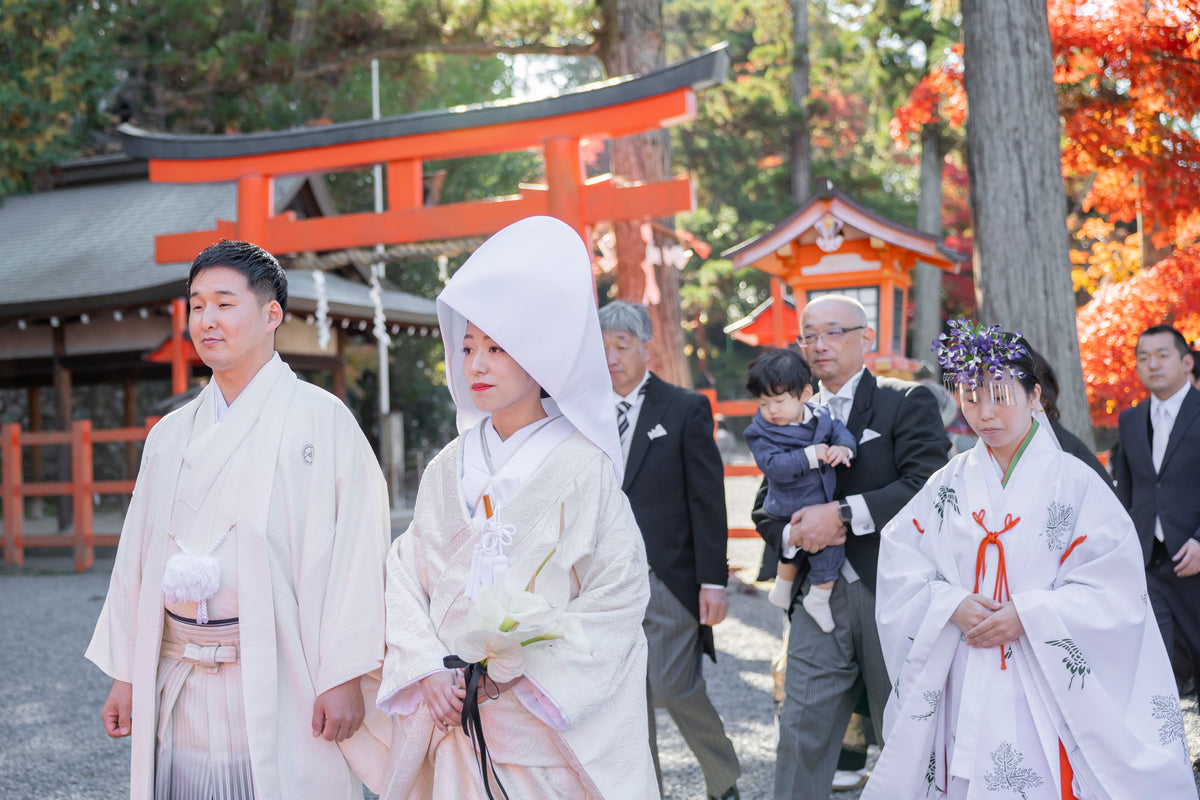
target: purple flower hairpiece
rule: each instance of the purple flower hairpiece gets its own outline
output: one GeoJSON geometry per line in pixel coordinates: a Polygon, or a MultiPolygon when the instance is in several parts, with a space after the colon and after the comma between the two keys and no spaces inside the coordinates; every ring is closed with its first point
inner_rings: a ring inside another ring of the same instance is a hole
{"type": "Polygon", "coordinates": [[[1007,363],[1025,354],[1025,348],[1017,342],[1020,333],[1010,334],[1002,330],[998,325],[988,326],[973,323],[965,319],[956,319],[949,322],[950,333],[942,333],[933,343],[933,350],[944,371],[944,381],[968,390],[975,390],[983,386],[985,373],[989,373],[996,380],[1003,379],[1006,370],[1011,369],[1017,377],[1023,377],[1023,373],[1010,367],[1007,363]]]}

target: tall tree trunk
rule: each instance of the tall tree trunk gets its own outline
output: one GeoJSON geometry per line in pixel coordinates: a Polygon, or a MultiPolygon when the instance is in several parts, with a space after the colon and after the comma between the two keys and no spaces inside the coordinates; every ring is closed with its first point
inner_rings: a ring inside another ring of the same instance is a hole
{"type": "MultiPolygon", "coordinates": [[[[647,243],[642,237],[642,224],[636,221],[614,224],[617,256],[616,281],[619,298],[634,302],[647,302],[654,330],[652,369],[663,379],[676,384],[691,387],[691,374],[683,352],[684,342],[679,295],[679,274],[677,268],[667,264],[647,265],[647,243]],[[653,276],[654,286],[650,286],[647,273],[653,276]]],[[[600,58],[609,76],[644,73],[665,66],[662,31],[662,0],[602,0],[606,28],[600,38],[600,58]]],[[[616,181],[627,183],[667,179],[670,175],[670,142],[667,130],[656,131],[610,140],[612,170],[616,181]]],[[[673,217],[656,220],[665,230],[674,230],[673,217]]],[[[655,231],[653,244],[661,247],[668,243],[661,232],[655,231]]]]}
{"type": "Polygon", "coordinates": [[[982,319],[1021,331],[1044,355],[1058,374],[1060,385],[1058,403],[1064,425],[1091,446],[1093,441],[1082,374],[1070,273],[1065,194],[1061,168],[1060,134],[1045,0],[962,0],[964,78],[969,110],[967,133],[970,196],[975,232],[974,273],[982,319]]]}
{"type": "Polygon", "coordinates": [[[792,101],[796,116],[792,129],[791,182],[793,203],[799,208],[812,194],[812,147],[808,113],[808,102],[810,90],[809,22],[809,0],[792,0],[793,26],[791,87],[792,101]]]}
{"type": "MultiPolygon", "coordinates": [[[[913,296],[915,315],[910,352],[913,357],[929,363],[937,375],[940,371],[935,358],[930,355],[931,344],[942,330],[941,274],[939,268],[918,261],[914,273],[913,296]]],[[[942,233],[942,180],[944,156],[940,127],[936,124],[925,124],[921,136],[921,158],[917,226],[920,231],[940,237],[942,233]]]]}

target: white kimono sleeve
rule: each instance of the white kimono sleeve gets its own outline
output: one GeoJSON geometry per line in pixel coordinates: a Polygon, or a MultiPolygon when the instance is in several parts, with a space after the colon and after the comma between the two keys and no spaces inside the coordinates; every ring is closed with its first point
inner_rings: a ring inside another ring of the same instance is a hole
{"type": "Polygon", "coordinates": [[[925,530],[934,535],[941,521],[933,503],[942,479],[950,476],[950,470],[945,469],[932,478],[926,485],[882,530],[877,588],[876,618],[886,666],[895,686],[901,684],[906,672],[920,671],[940,640],[958,637],[959,631],[951,622],[952,615],[970,591],[952,582],[953,575],[945,575],[935,562],[934,546],[926,537],[925,530]]]}
{"type": "Polygon", "coordinates": [[[134,675],[134,651],[138,621],[138,606],[146,551],[146,537],[151,524],[148,511],[155,486],[154,458],[157,427],[152,429],[147,439],[146,452],[123,524],[106,598],[85,656],[111,678],[132,684],[134,675]]]}
{"type": "Polygon", "coordinates": [[[321,589],[312,596],[319,599],[319,662],[313,684],[317,695],[346,682],[379,669],[383,659],[384,605],[384,560],[390,540],[390,515],[385,481],[363,435],[349,412],[339,407],[335,434],[338,449],[333,500],[336,504],[333,535],[319,557],[307,562],[307,571],[298,588],[303,598],[309,588],[321,589]]]}
{"type": "MultiPolygon", "coordinates": [[[[632,666],[643,662],[632,657],[639,645],[644,649],[642,624],[650,592],[644,543],[631,509],[606,459],[596,458],[593,469],[581,473],[573,489],[580,505],[573,530],[565,535],[590,544],[588,552],[579,552],[568,542],[561,548],[564,554],[577,556],[570,564],[580,583],[579,593],[568,605],[565,613],[578,619],[589,640],[587,648],[556,641],[525,648],[526,675],[562,714],[567,727],[573,727],[610,699],[626,679],[632,666]]],[[[551,717],[530,708],[547,722],[559,727],[551,717]]]]}
{"type": "Polygon", "coordinates": [[[415,521],[393,544],[387,559],[386,596],[387,616],[384,676],[379,695],[379,707],[389,714],[409,715],[417,709],[422,699],[417,680],[445,669],[442,659],[451,653],[440,638],[431,618],[422,532],[415,521]]]}

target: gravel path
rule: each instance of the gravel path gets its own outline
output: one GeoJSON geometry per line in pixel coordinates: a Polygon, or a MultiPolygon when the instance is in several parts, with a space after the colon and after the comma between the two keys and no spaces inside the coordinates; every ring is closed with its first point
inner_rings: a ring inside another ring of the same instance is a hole
{"type": "MultiPolygon", "coordinates": [[[[111,560],[99,561],[93,572],[72,575],[69,558],[30,557],[23,571],[0,570],[0,778],[0,798],[11,800],[116,800],[127,796],[129,742],[109,740],[103,732],[98,714],[110,681],[82,657],[106,591],[111,560]]],[[[780,644],[781,613],[767,602],[764,590],[753,594],[731,590],[729,618],[716,629],[719,662],[704,661],[709,692],[737,749],[744,773],[739,783],[744,800],[771,798],[776,738],[770,690],[769,663],[780,644]]],[[[701,773],[668,716],[659,711],[660,752],[668,800],[688,800],[705,797],[701,773]]],[[[730,540],[729,561],[744,581],[753,581],[762,555],[758,540],[730,540]]],[[[752,479],[729,480],[730,524],[745,525],[754,483],[752,479]]],[[[1185,721],[1193,753],[1200,753],[1200,716],[1193,698],[1184,701],[1185,721]]],[[[858,792],[840,792],[832,795],[839,800],[858,798],[858,792]]]]}

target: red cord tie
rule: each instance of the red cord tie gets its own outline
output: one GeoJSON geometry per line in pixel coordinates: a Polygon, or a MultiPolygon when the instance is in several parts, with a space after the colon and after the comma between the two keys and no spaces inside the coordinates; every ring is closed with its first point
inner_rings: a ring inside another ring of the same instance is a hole
{"type": "Polygon", "coordinates": [[[1060,559],[1060,566],[1064,563],[1076,547],[1083,543],[1087,537],[1085,534],[1084,536],[1077,537],[1065,551],[1060,559]]]}
{"type": "Polygon", "coordinates": [[[921,526],[916,518],[913,518],[912,521],[916,529],[920,534],[924,534],[924,530],[921,526]]]}
{"type": "MultiPolygon", "coordinates": [[[[1020,522],[1020,518],[1015,518],[1010,515],[1006,515],[1004,527],[998,531],[989,531],[984,523],[986,511],[981,509],[971,515],[986,534],[979,544],[976,562],[974,592],[978,594],[980,582],[986,570],[986,554],[988,546],[994,544],[998,550],[997,571],[992,596],[997,603],[1007,602],[1010,598],[1006,570],[1005,554],[1003,543],[999,540],[1000,535],[1012,529],[1020,522]]],[[[1004,647],[1000,646],[1001,668],[1006,670],[1006,659],[1004,647]]]]}

